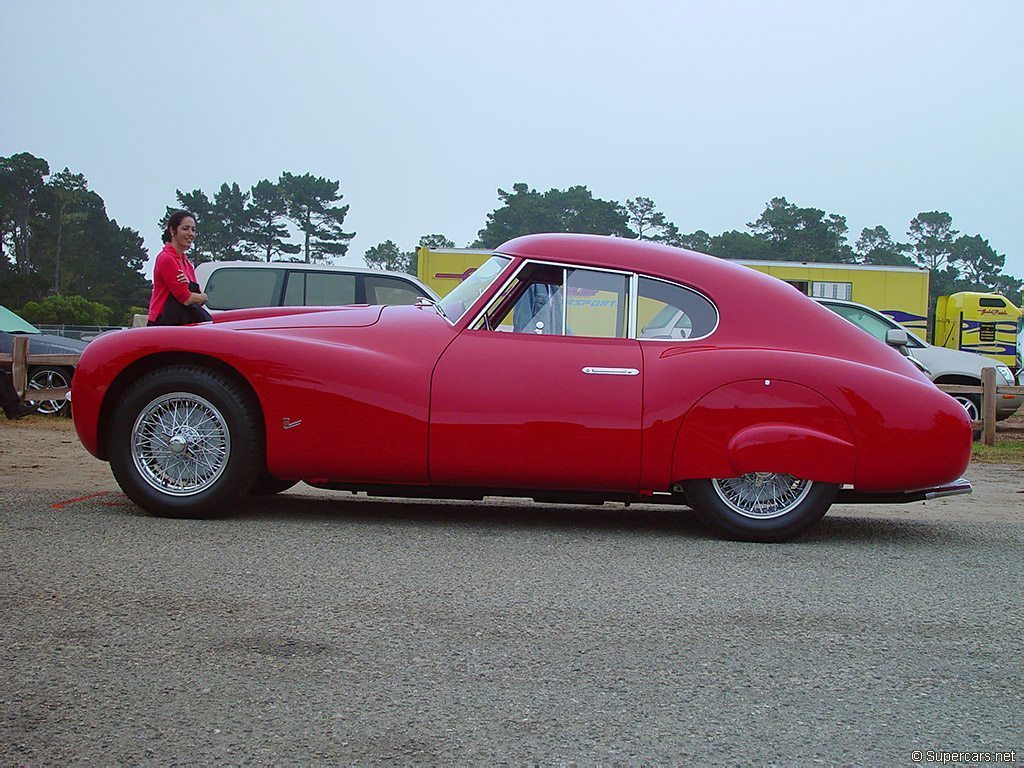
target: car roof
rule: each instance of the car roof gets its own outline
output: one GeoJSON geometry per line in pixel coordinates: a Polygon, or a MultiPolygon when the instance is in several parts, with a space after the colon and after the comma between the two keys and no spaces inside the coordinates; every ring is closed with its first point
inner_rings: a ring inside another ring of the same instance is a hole
{"type": "Polygon", "coordinates": [[[351,273],[356,274],[389,276],[409,280],[416,283],[420,282],[416,276],[408,273],[364,267],[331,264],[327,265],[283,261],[273,262],[260,262],[236,260],[232,261],[218,261],[204,262],[196,266],[197,273],[214,271],[221,268],[231,268],[264,269],[268,268],[277,269],[285,268],[290,270],[307,271],[351,273]]]}

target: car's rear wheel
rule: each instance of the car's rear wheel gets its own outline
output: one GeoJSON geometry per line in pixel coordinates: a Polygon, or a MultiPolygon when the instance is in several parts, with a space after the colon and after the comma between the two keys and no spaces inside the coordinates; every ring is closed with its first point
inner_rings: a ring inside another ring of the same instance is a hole
{"type": "MultiPolygon", "coordinates": [[[[28,389],[62,389],[69,386],[71,376],[69,371],[63,368],[46,366],[31,369],[28,381],[28,389]]],[[[64,415],[70,412],[70,403],[66,400],[54,400],[38,401],[28,400],[28,402],[36,407],[36,413],[44,415],[64,415]]]]}
{"type": "Polygon", "coordinates": [[[797,535],[821,519],[833,502],[838,491],[838,485],[800,479],[785,473],[755,472],[735,478],[696,480],[687,481],[683,487],[688,502],[705,524],[734,539],[750,541],[781,541],[797,535]]]}
{"type": "Polygon", "coordinates": [[[175,517],[201,517],[246,494],[257,476],[262,461],[262,433],[256,411],[239,386],[218,373],[196,366],[177,366],[151,371],[128,389],[113,414],[108,453],[115,478],[128,497],[152,514],[175,517]]]}

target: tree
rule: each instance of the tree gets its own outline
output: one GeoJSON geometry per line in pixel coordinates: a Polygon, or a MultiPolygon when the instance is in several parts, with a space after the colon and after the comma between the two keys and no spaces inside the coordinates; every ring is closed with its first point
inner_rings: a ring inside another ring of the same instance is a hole
{"type": "Polygon", "coordinates": [[[407,271],[414,254],[400,251],[397,245],[392,240],[388,240],[368,249],[364,254],[364,258],[368,266],[372,268],[403,272],[407,271]]]}
{"type": "Polygon", "coordinates": [[[863,263],[873,265],[912,266],[915,262],[905,253],[910,249],[910,245],[894,242],[886,228],[882,226],[877,226],[871,229],[864,228],[854,247],[855,252],[863,263]]]}
{"type": "Polygon", "coordinates": [[[40,301],[28,301],[19,313],[30,323],[72,325],[108,325],[114,310],[101,303],[90,301],[78,295],[63,296],[59,295],[51,295],[40,301]]]}
{"type": "Polygon", "coordinates": [[[653,200],[645,197],[637,197],[626,201],[625,206],[627,213],[627,222],[639,240],[650,239],[657,239],[657,235],[664,229],[667,223],[663,212],[657,211],[653,200]]]}
{"type": "Polygon", "coordinates": [[[9,226],[17,270],[22,275],[27,275],[33,270],[32,247],[32,230],[40,210],[40,198],[46,194],[45,179],[50,173],[48,162],[28,153],[19,153],[0,159],[0,205],[6,212],[3,217],[10,222],[9,226]]]}
{"type": "Polygon", "coordinates": [[[845,217],[812,208],[799,208],[782,197],[771,199],[758,219],[747,226],[770,246],[763,258],[782,260],[847,263],[854,261],[854,255],[846,241],[847,226],[845,217]]]}
{"type": "Polygon", "coordinates": [[[422,235],[419,239],[417,247],[440,248],[455,248],[455,242],[442,234],[422,235]]]}
{"type": "Polygon", "coordinates": [[[919,264],[926,267],[933,273],[956,261],[953,243],[958,231],[953,229],[951,216],[945,212],[920,212],[910,223],[908,233],[911,242],[913,259],[919,264]]]}
{"type": "Polygon", "coordinates": [[[705,230],[698,230],[689,234],[680,234],[674,224],[669,227],[664,240],[665,244],[698,252],[708,254],[712,254],[712,238],[705,230]]]}
{"type": "Polygon", "coordinates": [[[243,192],[236,181],[230,185],[223,183],[215,195],[213,202],[213,239],[212,248],[218,260],[251,260],[255,258],[245,249],[250,227],[248,205],[250,197],[249,192],[243,192]]]}
{"type": "Polygon", "coordinates": [[[493,248],[507,240],[521,235],[545,232],[574,232],[633,237],[628,225],[625,209],[618,203],[595,198],[585,186],[579,185],[563,190],[551,189],[542,194],[522,183],[516,183],[510,192],[499,189],[498,195],[503,204],[487,216],[486,226],[479,231],[474,247],[493,248]]]}
{"type": "Polygon", "coordinates": [[[333,207],[344,196],[338,192],[341,183],[307,173],[299,176],[283,172],[278,183],[288,207],[288,217],[304,235],[304,262],[329,259],[334,256],[344,256],[355,233],[343,232],[343,223],[349,209],[348,205],[333,207]]]}
{"type": "Polygon", "coordinates": [[[80,223],[85,220],[86,214],[82,211],[87,185],[84,175],[71,173],[70,169],[66,167],[62,171],[54,175],[48,182],[56,202],[55,209],[56,241],[53,291],[58,295],[61,291],[61,262],[65,225],[71,223],[80,223]]]}
{"type": "Polygon", "coordinates": [[[987,240],[978,235],[970,236],[962,235],[954,241],[952,249],[953,261],[959,268],[961,274],[976,290],[991,291],[1005,264],[1005,257],[994,250],[987,240]]]}
{"type": "Polygon", "coordinates": [[[705,252],[718,257],[730,259],[761,260],[771,260],[771,244],[763,239],[750,234],[736,230],[731,230],[711,238],[709,245],[705,252]]]}
{"type": "Polygon", "coordinates": [[[278,185],[268,180],[262,180],[251,188],[249,219],[246,240],[248,252],[269,262],[278,257],[297,254],[302,250],[299,246],[285,241],[289,238],[289,232],[285,221],[288,210],[287,203],[278,185]]]}

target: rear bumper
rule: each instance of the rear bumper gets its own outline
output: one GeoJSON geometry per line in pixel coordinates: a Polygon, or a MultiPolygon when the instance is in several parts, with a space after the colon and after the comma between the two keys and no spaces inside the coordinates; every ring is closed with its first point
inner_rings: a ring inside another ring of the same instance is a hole
{"type": "Polygon", "coordinates": [[[972,484],[962,477],[955,482],[940,486],[903,492],[867,493],[845,488],[840,490],[835,503],[840,504],[858,504],[862,503],[887,504],[907,503],[928,500],[950,496],[968,494],[972,492],[972,484]]]}

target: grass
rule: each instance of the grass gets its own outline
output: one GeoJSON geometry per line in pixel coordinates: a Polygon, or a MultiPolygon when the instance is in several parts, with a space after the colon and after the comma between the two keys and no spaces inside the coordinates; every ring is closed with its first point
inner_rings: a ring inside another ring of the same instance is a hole
{"type": "Polygon", "coordinates": [[[998,435],[994,446],[987,446],[980,442],[974,444],[971,460],[983,463],[996,463],[1024,465],[1024,440],[1018,439],[1011,439],[1006,436],[998,435]]]}
{"type": "MultiPolygon", "coordinates": [[[[972,455],[972,460],[985,463],[1002,463],[1024,465],[1024,433],[1003,433],[997,432],[994,446],[987,446],[979,441],[974,444],[972,455]]],[[[1024,407],[1004,422],[1008,425],[1024,426],[1024,407]]]]}

